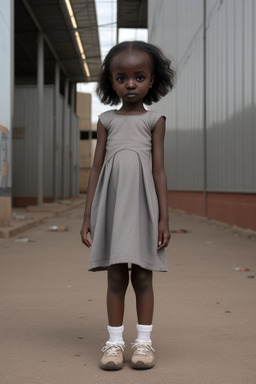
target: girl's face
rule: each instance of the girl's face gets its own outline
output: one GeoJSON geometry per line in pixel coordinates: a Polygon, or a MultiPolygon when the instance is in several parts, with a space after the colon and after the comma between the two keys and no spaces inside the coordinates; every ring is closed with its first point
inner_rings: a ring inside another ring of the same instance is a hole
{"type": "Polygon", "coordinates": [[[111,81],[113,88],[122,100],[124,104],[138,103],[143,104],[143,100],[154,81],[154,75],[152,74],[151,61],[149,55],[143,51],[127,49],[127,50],[121,52],[114,56],[110,63],[111,81]]]}

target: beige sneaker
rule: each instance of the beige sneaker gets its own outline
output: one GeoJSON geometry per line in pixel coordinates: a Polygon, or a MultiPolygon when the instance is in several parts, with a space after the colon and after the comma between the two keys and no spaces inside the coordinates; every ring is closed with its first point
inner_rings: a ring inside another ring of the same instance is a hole
{"type": "Polygon", "coordinates": [[[102,349],[103,355],[100,362],[100,368],[104,370],[119,370],[123,368],[124,356],[123,354],[125,345],[117,344],[109,342],[107,342],[105,346],[102,349]]]}
{"type": "Polygon", "coordinates": [[[149,369],[153,367],[154,367],[155,363],[154,353],[155,351],[152,346],[151,343],[147,342],[140,341],[136,341],[133,345],[132,343],[132,348],[134,352],[131,358],[131,364],[132,368],[137,369],[149,369]]]}

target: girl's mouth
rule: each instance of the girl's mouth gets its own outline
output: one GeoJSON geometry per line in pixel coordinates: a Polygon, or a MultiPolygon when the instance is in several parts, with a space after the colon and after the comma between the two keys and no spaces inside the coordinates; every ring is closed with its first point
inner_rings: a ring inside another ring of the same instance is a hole
{"type": "Polygon", "coordinates": [[[137,94],[133,92],[130,92],[125,95],[127,96],[137,96],[137,94]]]}

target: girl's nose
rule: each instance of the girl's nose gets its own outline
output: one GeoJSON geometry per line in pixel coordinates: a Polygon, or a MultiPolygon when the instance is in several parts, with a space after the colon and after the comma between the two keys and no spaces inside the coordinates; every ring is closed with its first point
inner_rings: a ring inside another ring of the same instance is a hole
{"type": "Polygon", "coordinates": [[[127,83],[127,88],[133,88],[131,89],[135,88],[136,84],[135,86],[135,83],[133,79],[129,79],[127,83]]]}

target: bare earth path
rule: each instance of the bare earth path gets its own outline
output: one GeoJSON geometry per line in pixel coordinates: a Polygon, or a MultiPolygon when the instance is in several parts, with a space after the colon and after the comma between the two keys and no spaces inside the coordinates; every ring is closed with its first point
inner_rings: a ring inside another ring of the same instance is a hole
{"type": "Polygon", "coordinates": [[[171,213],[171,230],[186,229],[187,233],[173,233],[171,244],[167,251],[169,273],[154,273],[155,294],[155,307],[154,328],[152,336],[157,353],[157,363],[154,369],[146,371],[134,371],[129,367],[130,343],[134,341],[136,320],[134,295],[130,286],[127,295],[125,320],[126,362],[123,370],[116,372],[103,372],[98,366],[101,350],[107,336],[106,328],[107,322],[105,306],[106,272],[91,273],[87,271],[89,251],[81,244],[79,233],[83,212],[82,208],[75,208],[59,217],[53,217],[16,237],[0,241],[0,343],[1,347],[0,366],[0,384],[99,384],[108,383],[137,384],[141,383],[206,384],[256,384],[256,241],[243,235],[235,235],[232,229],[200,218],[176,212],[171,213]],[[68,226],[68,232],[52,232],[47,228],[54,225],[68,226]],[[26,237],[29,242],[14,242],[19,237],[26,237]],[[250,271],[235,271],[239,268],[250,268],[250,271]]]}

